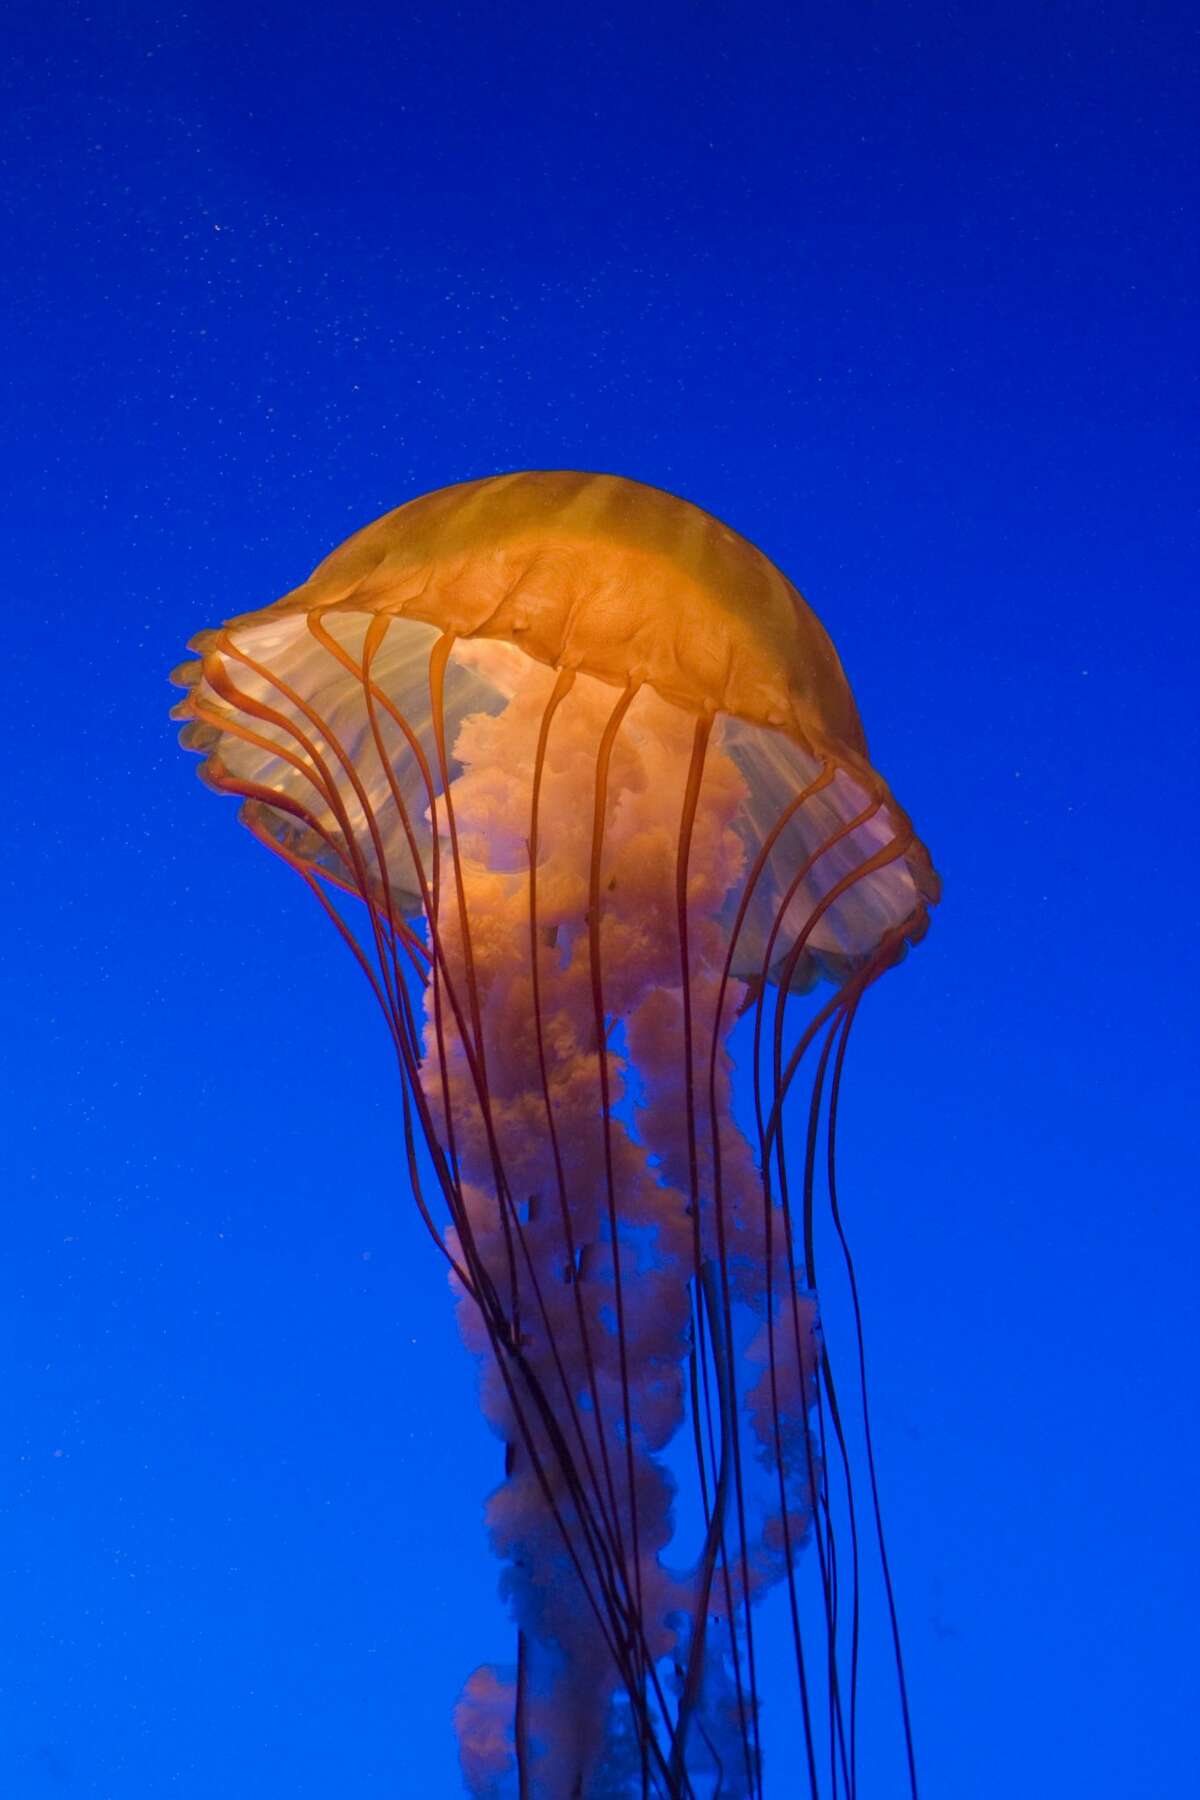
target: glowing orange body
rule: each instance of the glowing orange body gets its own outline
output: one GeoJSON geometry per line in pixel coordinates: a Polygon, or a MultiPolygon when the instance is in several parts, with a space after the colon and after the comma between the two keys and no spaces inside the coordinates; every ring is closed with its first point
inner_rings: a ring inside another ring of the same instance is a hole
{"type": "Polygon", "coordinates": [[[484,1356],[483,1408],[508,1445],[508,1479],[488,1510],[521,1634],[515,1672],[477,1671],[458,1708],[464,1770],[474,1791],[491,1793],[510,1763],[520,1797],[582,1795],[600,1778],[633,1794],[762,1793],[751,1600],[777,1582],[790,1592],[811,1794],[821,1791],[795,1588],[799,1548],[814,1536],[832,1645],[824,1687],[844,1788],[853,1793],[854,1705],[844,1712],[825,1536],[834,1528],[812,1421],[827,1406],[841,1435],[828,1356],[817,1335],[811,1147],[796,1221],[786,1163],[785,1107],[806,1052],[820,1053],[808,1104],[814,1143],[828,1068],[836,1091],[849,1026],[865,987],[923,933],[937,885],[924,850],[873,768],[837,653],[797,590],[750,544],[687,502],[613,476],[525,473],[454,487],[410,503],[356,534],[283,601],[196,638],[178,714],[213,786],[243,796],[247,823],[306,877],[368,974],[392,1031],[403,1075],[410,1178],[423,1214],[448,1256],[465,1339],[484,1356]],[[701,1541],[672,1547],[672,1478],[662,1457],[691,1425],[701,1541]],[[729,1034],[752,1007],[753,1130],[734,1122],[729,1034]],[[797,1031],[785,997],[824,976],[836,986],[797,1031]],[[422,1193],[420,1134],[448,1223],[422,1193]],[[340,911],[339,890],[367,903],[357,932],[340,911]]]}

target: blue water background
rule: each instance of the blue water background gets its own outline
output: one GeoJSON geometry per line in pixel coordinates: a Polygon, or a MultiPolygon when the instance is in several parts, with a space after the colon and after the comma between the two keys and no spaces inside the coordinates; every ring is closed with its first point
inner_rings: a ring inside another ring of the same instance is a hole
{"type": "Polygon", "coordinates": [[[879,1446],[926,1800],[1152,1800],[1189,1791],[1196,1772],[1197,747],[1194,21],[1169,4],[436,6],[27,5],[5,26],[3,673],[5,765],[0,1433],[0,1793],[132,1800],[436,1800],[460,1792],[449,1711],[465,1673],[509,1648],[479,1514],[501,1453],[479,1422],[442,1275],[406,1196],[390,1053],[368,993],[302,890],[197,782],[168,725],[166,673],[195,629],[273,599],[355,526],[419,491],[509,467],[609,468],[687,494],[762,545],[808,593],[841,648],[878,762],[936,854],[946,897],[928,939],[864,1009],[847,1084],[844,1183],[867,1312],[879,1446]]]}

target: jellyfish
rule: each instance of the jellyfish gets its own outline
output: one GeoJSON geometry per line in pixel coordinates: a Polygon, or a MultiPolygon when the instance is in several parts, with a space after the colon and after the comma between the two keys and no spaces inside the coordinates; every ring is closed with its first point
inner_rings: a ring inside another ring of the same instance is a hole
{"type": "MultiPolygon", "coordinates": [[[[796,588],[751,544],[694,504],[615,475],[527,471],[464,483],[412,500],[355,534],[285,598],[192,639],[175,714],[210,786],[239,797],[246,826],[302,877],[372,986],[396,1052],[407,1185],[445,1269],[464,1342],[478,1359],[481,1410],[503,1444],[503,1479],[485,1505],[516,1637],[512,1662],[469,1674],[454,1713],[464,1781],[479,1800],[760,1797],[768,1791],[761,1727],[764,1658],[786,1642],[798,1749],[780,1792],[856,1793],[861,1514],[880,1516],[872,1457],[870,1506],[854,1496],[843,1414],[822,1316],[815,1213],[824,1204],[844,1247],[833,1148],[848,1034],[865,990],[924,934],[938,885],[927,853],[870,761],[852,694],[828,636],[796,588]],[[788,1630],[767,1640],[760,1619],[771,1595],[785,1595],[788,1630]]],[[[889,1579],[907,1782],[917,1783],[889,1579]]]]}

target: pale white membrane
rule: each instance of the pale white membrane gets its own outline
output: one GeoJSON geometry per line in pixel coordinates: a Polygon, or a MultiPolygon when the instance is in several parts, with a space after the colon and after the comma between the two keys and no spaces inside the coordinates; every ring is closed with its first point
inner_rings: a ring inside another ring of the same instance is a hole
{"type": "MultiPolygon", "coordinates": [[[[269,709],[275,720],[253,716],[200,678],[194,696],[215,720],[234,719],[264,741],[259,746],[211,724],[189,726],[185,740],[196,749],[216,749],[234,783],[247,782],[280,795],[315,818],[316,834],[291,812],[254,803],[250,815],[282,844],[359,888],[364,870],[373,894],[388,890],[401,915],[421,905],[421,884],[411,855],[410,830],[428,877],[430,783],[409,737],[422,745],[434,793],[440,791],[428,675],[430,654],[440,635],[435,627],[407,619],[392,620],[370,662],[370,690],[360,674],[370,615],[331,611],[321,625],[353,668],[331,653],[301,613],[283,614],[234,631],[235,648],[270,673],[259,673],[232,654],[222,658],[225,676],[252,705],[269,709]]],[[[823,972],[838,976],[873,951],[883,935],[921,910],[909,863],[901,857],[854,883],[811,923],[822,898],[895,837],[895,822],[843,768],[799,808],[796,798],[822,775],[823,764],[781,732],[722,715],[714,739],[744,779],[748,798],[729,821],[744,845],[747,871],[770,838],[763,876],[756,884],[735,945],[734,973],[753,979],[760,975],[781,902],[801,870],[805,870],[768,953],[772,978],[781,974],[796,936],[810,926],[804,952],[792,965],[790,986],[802,989],[823,972]],[[833,840],[865,811],[869,816],[834,844],[833,840]]],[[[529,660],[506,643],[459,640],[445,667],[443,713],[447,748],[452,751],[464,717],[501,708],[517,668],[531,668],[529,660]]],[[[731,929],[742,894],[734,884],[726,896],[719,917],[731,929]]],[[[614,696],[613,688],[589,682],[600,694],[614,696]]]]}
{"type": "MultiPolygon", "coordinates": [[[[412,840],[427,877],[430,869],[430,802],[441,787],[433,729],[429,674],[430,655],[440,636],[437,628],[414,621],[393,621],[369,663],[369,684],[363,673],[364,647],[371,618],[363,613],[329,613],[320,624],[342,653],[341,659],[319,638],[305,614],[284,614],[233,632],[234,650],[220,654],[223,682],[200,678],[195,693],[206,714],[236,722],[239,731],[220,731],[220,724],[187,727],[184,740],[194,748],[215,749],[230,786],[249,784],[278,795],[308,816],[255,801],[248,805],[248,817],[284,848],[381,902],[386,891],[400,916],[421,907],[422,886],[412,853],[412,840]],[[222,688],[227,680],[237,691],[232,699],[222,688]],[[247,729],[262,742],[247,741],[247,729]]],[[[452,745],[465,715],[503,705],[503,696],[482,673],[452,656],[444,677],[443,712],[447,742],[452,745]]]]}

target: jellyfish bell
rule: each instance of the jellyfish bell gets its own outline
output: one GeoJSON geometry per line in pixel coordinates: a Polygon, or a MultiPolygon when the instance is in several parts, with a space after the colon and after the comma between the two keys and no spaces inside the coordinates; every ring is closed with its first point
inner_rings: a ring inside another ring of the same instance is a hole
{"type": "Polygon", "coordinates": [[[604,474],[524,472],[455,486],[410,502],[354,535],[283,600],[194,638],[176,713],[211,785],[241,797],[246,824],[303,876],[358,959],[382,1006],[400,1061],[409,1183],[447,1262],[464,1339],[480,1356],[482,1411],[506,1445],[505,1477],[486,1510],[518,1636],[513,1668],[476,1670],[455,1711],[465,1777],[476,1795],[762,1794],[756,1615],[771,1588],[787,1589],[807,1790],[854,1792],[857,1648],[837,1610],[829,1421],[842,1428],[820,1316],[812,1222],[821,1118],[831,1143],[847,1032],[864,989],[924,933],[938,887],[926,852],[871,763],[851,691],[829,638],[799,593],[758,550],[705,512],[660,490],[604,474]],[[797,1593],[808,1560],[822,1598],[821,1644],[806,1645],[797,1593]],[[809,1111],[802,1170],[789,1175],[787,1119],[798,1094],[809,1111]],[[736,1103],[730,1038],[744,1014],[745,1095],[736,1103]]]}

